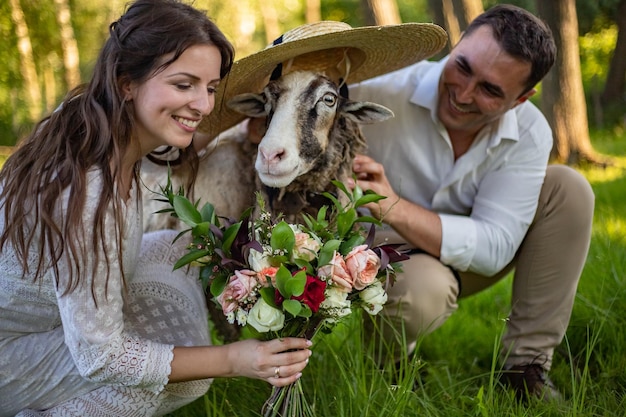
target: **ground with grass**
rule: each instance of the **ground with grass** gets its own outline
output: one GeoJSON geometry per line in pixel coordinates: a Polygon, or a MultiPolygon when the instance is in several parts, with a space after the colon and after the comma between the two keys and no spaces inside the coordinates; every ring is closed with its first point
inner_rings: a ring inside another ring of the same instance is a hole
{"type": "MultiPolygon", "coordinates": [[[[360,317],[353,317],[331,334],[316,339],[312,359],[303,377],[306,394],[319,416],[347,417],[412,416],[518,416],[585,416],[620,417],[626,415],[626,314],[626,155],[626,132],[594,133],[593,142],[598,151],[615,157],[615,165],[605,169],[589,167],[580,169],[591,183],[596,195],[596,206],[592,242],[566,338],[556,351],[551,377],[568,399],[564,404],[532,404],[527,407],[520,405],[497,382],[498,365],[496,355],[508,312],[511,276],[495,286],[475,296],[461,301],[459,309],[442,327],[420,341],[417,357],[407,360],[397,371],[392,365],[380,370],[372,359],[372,347],[364,341],[360,317]]],[[[216,379],[206,395],[188,406],[174,413],[169,417],[224,416],[258,416],[263,403],[270,393],[270,386],[263,381],[236,378],[232,379],[216,379]]]]}

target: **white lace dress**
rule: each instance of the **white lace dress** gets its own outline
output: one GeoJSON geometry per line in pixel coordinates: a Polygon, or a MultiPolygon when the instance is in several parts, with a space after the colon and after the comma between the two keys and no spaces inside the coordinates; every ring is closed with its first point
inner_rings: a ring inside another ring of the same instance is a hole
{"type": "MultiPolygon", "coordinates": [[[[175,345],[209,345],[206,304],[195,271],[182,269],[172,272],[173,263],[184,253],[184,244],[171,245],[176,233],[171,231],[148,233],[142,237],[141,209],[138,205],[137,190],[133,189],[127,205],[124,263],[128,286],[124,289],[118,274],[112,274],[107,289],[104,284],[104,272],[94,277],[98,306],[93,303],[90,281],[64,297],[56,290],[52,273],[46,274],[43,280],[34,283],[31,277],[22,278],[22,270],[13,253],[6,248],[0,255],[0,416],[76,416],[87,417],[110,416],[152,416],[165,414],[194,400],[207,391],[211,380],[167,384],[175,345]]],[[[88,205],[95,206],[101,184],[96,171],[90,174],[88,205]]],[[[117,261],[116,250],[112,249],[108,255],[111,262],[117,261]]],[[[94,210],[87,210],[85,225],[89,224],[94,210]]],[[[107,236],[114,236],[110,222],[107,222],[107,236]]],[[[88,259],[84,270],[90,270],[94,259],[88,259]]],[[[67,269],[66,265],[60,265],[60,277],[67,269]]],[[[0,229],[4,228],[3,215],[0,211],[0,229]]],[[[104,265],[98,265],[98,271],[105,271],[104,265]]]]}

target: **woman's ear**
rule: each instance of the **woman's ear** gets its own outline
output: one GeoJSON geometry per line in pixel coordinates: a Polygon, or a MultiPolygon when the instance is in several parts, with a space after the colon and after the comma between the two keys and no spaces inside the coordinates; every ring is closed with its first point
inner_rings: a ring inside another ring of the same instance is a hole
{"type": "Polygon", "coordinates": [[[121,96],[122,96],[124,101],[132,101],[133,97],[132,92],[132,83],[130,82],[122,81],[124,82],[120,82],[121,88],[120,86],[121,96]]]}

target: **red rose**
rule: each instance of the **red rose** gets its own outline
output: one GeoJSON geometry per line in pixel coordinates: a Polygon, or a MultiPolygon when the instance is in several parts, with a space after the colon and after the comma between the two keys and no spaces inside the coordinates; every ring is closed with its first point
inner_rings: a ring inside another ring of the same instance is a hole
{"type": "MultiPolygon", "coordinates": [[[[324,294],[327,283],[313,276],[307,275],[304,291],[300,296],[292,296],[291,299],[297,300],[303,303],[309,307],[313,313],[316,313],[319,309],[320,304],[324,301],[325,297],[324,294]]],[[[278,305],[282,304],[284,298],[277,289],[275,295],[275,300],[278,305]]]]}

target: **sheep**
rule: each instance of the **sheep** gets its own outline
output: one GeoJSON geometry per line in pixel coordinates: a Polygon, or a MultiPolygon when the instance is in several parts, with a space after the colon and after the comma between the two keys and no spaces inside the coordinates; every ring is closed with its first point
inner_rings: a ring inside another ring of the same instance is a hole
{"type": "MultiPolygon", "coordinates": [[[[315,215],[322,205],[331,203],[321,195],[325,191],[338,194],[331,180],[344,181],[352,175],[352,161],[355,155],[366,150],[366,143],[358,124],[382,121],[394,116],[390,109],[374,103],[353,101],[341,96],[339,86],[322,74],[308,71],[296,71],[269,82],[261,94],[245,93],[234,97],[227,105],[257,122],[265,118],[266,131],[257,147],[248,139],[246,123],[234,127],[215,140],[201,159],[194,189],[194,198],[213,204],[218,215],[236,219],[248,208],[255,206],[257,190],[266,203],[266,208],[273,217],[281,216],[291,223],[299,222],[301,213],[315,215]]],[[[144,230],[182,227],[176,220],[163,214],[153,214],[161,203],[144,198],[144,230]]],[[[216,328],[226,342],[233,341],[239,337],[240,329],[226,321],[225,317],[212,302],[208,302],[209,312],[216,328]]],[[[157,189],[156,184],[166,184],[168,170],[145,159],[142,168],[142,182],[157,189]]],[[[180,173],[175,171],[171,178],[176,188],[180,185],[180,173]]],[[[257,206],[252,217],[260,215],[257,206]]]]}
{"type": "MultiPolygon", "coordinates": [[[[256,205],[255,191],[259,191],[266,203],[266,208],[274,217],[281,213],[287,221],[297,222],[301,213],[315,214],[321,205],[330,203],[321,196],[322,191],[337,194],[332,180],[346,181],[352,174],[352,161],[355,155],[366,151],[366,143],[358,124],[379,122],[394,116],[392,110],[374,103],[353,101],[341,96],[339,86],[322,74],[309,71],[294,71],[268,83],[261,94],[246,93],[236,96],[227,103],[229,107],[248,117],[266,119],[266,132],[257,148],[247,139],[245,126],[238,126],[219,136],[201,160],[194,190],[194,198],[214,204],[219,215],[236,219],[246,208],[256,205]]],[[[149,213],[154,211],[154,204],[144,203],[144,230],[172,227],[172,224],[149,213]]],[[[155,184],[157,167],[152,166],[141,175],[145,183],[155,184]]],[[[166,182],[166,169],[161,168],[161,184],[166,182]]]]}

